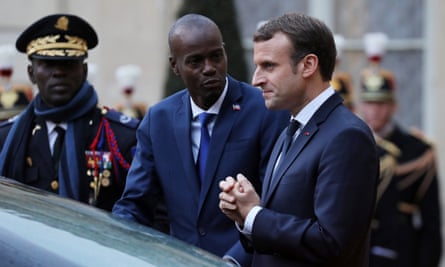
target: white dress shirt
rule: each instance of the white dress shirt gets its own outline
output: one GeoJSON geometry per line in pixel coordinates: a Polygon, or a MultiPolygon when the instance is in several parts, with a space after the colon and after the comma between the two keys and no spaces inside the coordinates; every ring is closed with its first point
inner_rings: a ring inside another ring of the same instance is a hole
{"type": "MultiPolygon", "coordinates": [[[[224,89],[222,93],[216,102],[207,110],[202,109],[194,103],[191,97],[190,98],[191,107],[192,111],[192,118],[193,118],[191,126],[192,151],[195,163],[196,163],[198,155],[200,141],[201,135],[201,125],[199,121],[198,116],[202,113],[206,112],[211,114],[218,115],[225,97],[227,93],[228,87],[228,81],[226,77],[226,83],[224,89]]],[[[209,121],[207,127],[209,132],[209,136],[211,137],[215,123],[216,116],[209,121]]]]}
{"type": "Polygon", "coordinates": [[[46,121],[46,123],[48,134],[48,138],[51,154],[51,155],[53,154],[53,150],[54,144],[57,138],[58,134],[55,130],[56,127],[58,126],[62,128],[66,131],[67,129],[67,124],[66,122],[58,123],[58,124],[51,121],[46,121]]]}

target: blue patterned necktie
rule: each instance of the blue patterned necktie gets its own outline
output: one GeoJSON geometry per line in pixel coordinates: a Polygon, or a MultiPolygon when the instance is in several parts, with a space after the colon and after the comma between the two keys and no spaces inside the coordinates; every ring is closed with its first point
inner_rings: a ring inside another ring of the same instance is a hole
{"type": "Polygon", "coordinates": [[[300,123],[296,120],[292,119],[289,124],[287,128],[286,135],[282,149],[282,156],[284,156],[287,152],[290,146],[293,141],[293,137],[295,133],[300,126],[300,123]]]}
{"type": "Polygon", "coordinates": [[[199,120],[201,124],[201,136],[199,148],[197,164],[199,169],[199,174],[201,183],[201,185],[204,179],[204,175],[206,164],[209,146],[210,141],[210,137],[207,125],[213,116],[213,114],[211,114],[203,112],[199,116],[199,120]]]}

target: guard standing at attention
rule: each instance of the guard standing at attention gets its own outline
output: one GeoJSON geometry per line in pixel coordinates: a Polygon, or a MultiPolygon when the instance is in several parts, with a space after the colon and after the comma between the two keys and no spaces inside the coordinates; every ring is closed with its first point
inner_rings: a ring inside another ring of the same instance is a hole
{"type": "Polygon", "coordinates": [[[131,163],[136,140],[136,129],[139,121],[104,107],[98,107],[98,97],[94,88],[87,80],[88,65],[85,61],[89,50],[98,45],[98,38],[94,29],[83,19],[77,16],[68,14],[55,14],[44,17],[30,26],[17,38],[16,45],[18,51],[25,53],[30,61],[27,69],[30,81],[38,87],[38,93],[28,107],[17,117],[0,125],[0,174],[32,186],[56,193],[62,196],[93,205],[110,211],[114,203],[121,195],[125,185],[126,175],[131,163]]]}
{"type": "Polygon", "coordinates": [[[435,150],[432,143],[402,128],[396,121],[394,116],[397,108],[395,75],[390,71],[382,68],[381,64],[388,39],[384,33],[367,33],[364,39],[365,46],[369,64],[361,73],[362,90],[360,94],[361,105],[360,109],[362,117],[372,129],[377,139],[378,144],[387,151],[380,157],[381,169],[381,178],[379,188],[379,200],[372,225],[370,263],[370,267],[424,267],[428,266],[435,267],[439,266],[442,251],[441,216],[439,190],[436,163],[435,150]]]}

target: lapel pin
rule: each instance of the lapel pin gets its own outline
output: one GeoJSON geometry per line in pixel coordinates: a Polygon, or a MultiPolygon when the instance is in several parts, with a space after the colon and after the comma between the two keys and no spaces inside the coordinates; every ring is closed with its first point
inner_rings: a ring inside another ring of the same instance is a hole
{"type": "Polygon", "coordinates": [[[234,111],[239,111],[241,108],[239,104],[234,104],[233,103],[232,108],[234,111]]]}
{"type": "Polygon", "coordinates": [[[305,136],[309,136],[310,134],[307,130],[304,134],[305,136]]]}

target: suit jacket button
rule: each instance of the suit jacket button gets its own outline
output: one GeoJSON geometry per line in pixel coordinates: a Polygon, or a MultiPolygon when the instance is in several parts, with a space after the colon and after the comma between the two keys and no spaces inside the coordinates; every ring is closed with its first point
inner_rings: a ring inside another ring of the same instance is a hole
{"type": "Polygon", "coordinates": [[[26,160],[28,167],[32,167],[33,163],[32,158],[28,156],[27,158],[26,156],[26,160]]]}
{"type": "Polygon", "coordinates": [[[53,180],[50,185],[51,185],[51,189],[55,191],[59,188],[59,186],[58,181],[54,180],[53,180]]]}

